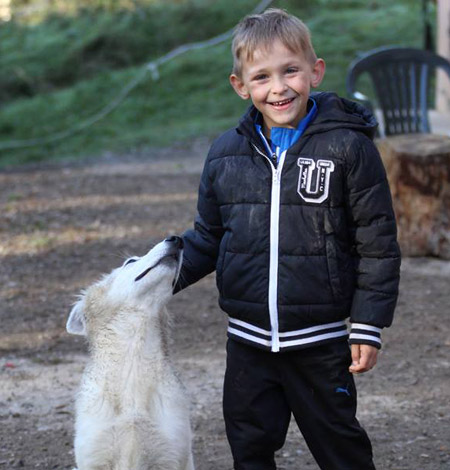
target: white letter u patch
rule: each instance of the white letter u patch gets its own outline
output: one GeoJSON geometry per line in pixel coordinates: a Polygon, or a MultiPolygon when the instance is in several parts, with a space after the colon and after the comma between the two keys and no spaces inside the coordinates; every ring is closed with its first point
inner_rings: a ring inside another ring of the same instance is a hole
{"type": "Polygon", "coordinates": [[[329,186],[331,173],[334,171],[335,167],[333,162],[328,160],[318,160],[317,163],[313,160],[309,158],[303,158],[299,158],[297,163],[300,168],[300,171],[297,191],[304,201],[314,203],[320,203],[326,200],[329,194],[329,186]]]}

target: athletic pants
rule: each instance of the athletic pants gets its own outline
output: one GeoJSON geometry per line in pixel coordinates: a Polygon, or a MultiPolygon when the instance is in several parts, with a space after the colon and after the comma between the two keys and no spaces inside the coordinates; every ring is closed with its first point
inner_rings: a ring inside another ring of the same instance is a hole
{"type": "Polygon", "coordinates": [[[321,470],[374,470],[371,444],[367,435],[356,419],[356,391],[353,378],[348,369],[352,359],[347,341],[340,341],[289,352],[274,353],[258,349],[229,339],[227,345],[227,366],[225,375],[223,405],[226,430],[234,461],[234,470],[276,470],[274,453],[283,446],[292,413],[303,436],[321,470]]]}

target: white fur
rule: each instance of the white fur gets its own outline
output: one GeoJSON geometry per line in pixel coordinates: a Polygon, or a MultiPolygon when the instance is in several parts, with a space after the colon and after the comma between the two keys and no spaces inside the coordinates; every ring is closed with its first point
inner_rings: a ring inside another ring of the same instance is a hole
{"type": "Polygon", "coordinates": [[[178,252],[173,243],[166,241],[159,244],[135,262],[123,265],[89,288],[72,309],[67,322],[67,329],[70,333],[86,335],[89,344],[90,354],[76,402],[75,447],[76,462],[79,470],[194,470],[191,449],[191,434],[187,399],[170,361],[167,342],[168,334],[168,321],[165,306],[172,294],[172,283],[177,275],[181,261],[181,253],[176,261],[172,255],[178,252]],[[135,280],[150,267],[154,267],[143,278],[135,280]]]}

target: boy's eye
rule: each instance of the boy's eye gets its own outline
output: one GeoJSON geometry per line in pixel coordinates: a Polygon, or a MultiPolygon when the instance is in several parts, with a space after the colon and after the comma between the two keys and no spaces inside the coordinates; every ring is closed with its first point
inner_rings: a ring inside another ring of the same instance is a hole
{"type": "Polygon", "coordinates": [[[254,80],[259,81],[263,80],[267,78],[267,75],[265,74],[259,74],[254,77],[254,80]]]}
{"type": "Polygon", "coordinates": [[[288,74],[292,74],[297,72],[298,70],[298,69],[294,67],[290,67],[286,69],[286,73],[288,74]]]}

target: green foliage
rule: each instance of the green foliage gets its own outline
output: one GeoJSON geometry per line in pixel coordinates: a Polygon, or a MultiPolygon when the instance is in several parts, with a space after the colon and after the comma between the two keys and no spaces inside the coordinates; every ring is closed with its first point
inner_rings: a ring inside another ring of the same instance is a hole
{"type": "Polygon", "coordinates": [[[178,3],[164,2],[154,2],[131,9],[106,9],[108,2],[94,2],[94,8],[81,8],[76,17],[51,14],[40,23],[31,25],[15,22],[0,24],[0,102],[34,95],[70,85],[77,81],[92,77],[104,70],[116,70],[149,61],[184,43],[204,40],[233,27],[239,17],[251,10],[255,4],[254,0],[239,1],[234,9],[229,9],[224,1],[219,2],[191,0],[178,3]],[[98,7],[104,3],[103,9],[98,7]]]}
{"type": "MultiPolygon", "coordinates": [[[[43,137],[72,127],[96,113],[116,98],[122,87],[140,73],[143,64],[184,43],[207,39],[228,30],[245,14],[256,6],[257,0],[233,2],[222,0],[187,0],[175,2],[149,2],[137,9],[114,11],[98,8],[93,10],[81,9],[76,16],[50,16],[43,22],[32,26],[11,22],[0,25],[0,121],[0,142],[43,137]]],[[[206,134],[213,135],[236,123],[238,117],[248,104],[237,97],[229,86],[227,77],[231,68],[230,41],[219,46],[187,53],[162,66],[159,81],[154,81],[149,75],[113,113],[84,131],[54,144],[0,152],[0,165],[83,155],[95,155],[107,150],[119,152],[132,149],[163,145],[206,134]]],[[[317,54],[328,62],[326,76],[321,89],[333,90],[345,95],[345,76],[348,65],[360,52],[384,45],[421,46],[422,19],[419,0],[376,1],[356,0],[282,0],[273,3],[303,18],[311,29],[317,54]]]]}

